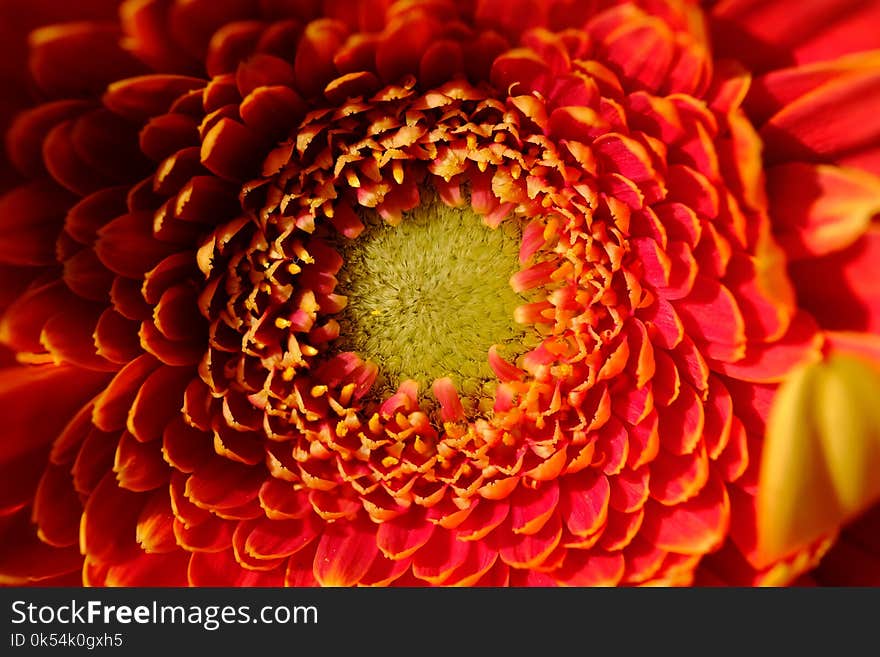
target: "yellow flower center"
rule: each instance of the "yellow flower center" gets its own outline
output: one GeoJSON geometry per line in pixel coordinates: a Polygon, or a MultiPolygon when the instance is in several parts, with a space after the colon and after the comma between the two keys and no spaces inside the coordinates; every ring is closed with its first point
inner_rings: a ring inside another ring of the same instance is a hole
{"type": "Polygon", "coordinates": [[[409,378],[418,382],[421,390],[429,390],[435,378],[450,377],[465,398],[490,398],[495,376],[488,363],[487,352],[492,345],[499,345],[499,353],[510,359],[526,349],[524,328],[514,322],[514,309],[524,301],[510,286],[509,279],[518,269],[520,230],[515,220],[505,220],[497,230],[489,227],[469,208],[452,208],[426,194],[418,208],[404,214],[403,221],[395,227],[379,220],[368,220],[365,233],[342,247],[345,264],[339,274],[339,291],[348,296],[348,305],[341,315],[340,348],[354,351],[379,365],[380,373],[375,390],[383,394],[409,378]]]}

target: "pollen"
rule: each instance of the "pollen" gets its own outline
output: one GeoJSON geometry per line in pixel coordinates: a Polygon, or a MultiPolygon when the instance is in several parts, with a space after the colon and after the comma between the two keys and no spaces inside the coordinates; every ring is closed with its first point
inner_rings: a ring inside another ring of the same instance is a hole
{"type": "Polygon", "coordinates": [[[405,379],[417,380],[420,390],[429,390],[434,379],[450,376],[459,390],[483,391],[485,383],[495,379],[488,362],[488,351],[494,344],[511,360],[524,351],[527,329],[514,321],[515,309],[525,301],[507,282],[517,270],[521,232],[511,217],[498,228],[491,228],[470,207],[451,208],[427,192],[420,206],[404,214],[403,221],[394,227],[375,218],[361,236],[343,246],[344,266],[339,275],[341,292],[351,300],[340,316],[339,348],[353,351],[379,365],[380,383],[393,390],[405,379]]]}

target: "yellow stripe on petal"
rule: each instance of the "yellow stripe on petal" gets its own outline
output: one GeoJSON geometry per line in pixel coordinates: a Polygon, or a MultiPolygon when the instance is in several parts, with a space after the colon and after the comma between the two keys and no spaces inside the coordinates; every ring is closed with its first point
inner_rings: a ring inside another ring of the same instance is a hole
{"type": "Polygon", "coordinates": [[[762,560],[769,562],[788,554],[829,533],[836,531],[844,523],[866,509],[880,497],[880,372],[863,360],[850,355],[836,355],[823,362],[804,365],[794,372],[779,388],[769,419],[761,469],[757,503],[759,550],[762,560]]]}

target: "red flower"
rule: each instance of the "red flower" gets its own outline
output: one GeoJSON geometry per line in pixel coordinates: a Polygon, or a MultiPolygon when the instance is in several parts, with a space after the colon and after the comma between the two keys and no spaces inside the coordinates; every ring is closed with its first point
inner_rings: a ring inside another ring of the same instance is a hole
{"type": "MultiPolygon", "coordinates": [[[[880,388],[880,303],[872,271],[880,236],[872,219],[880,208],[880,121],[873,109],[880,79],[876,2],[717,2],[432,1],[126,0],[89,3],[56,17],[54,5],[23,12],[6,42],[6,88],[24,90],[24,49],[15,35],[31,28],[27,71],[36,102],[7,122],[8,190],[1,200],[0,266],[7,280],[0,333],[8,366],[0,372],[0,407],[6,422],[0,461],[7,487],[0,497],[0,580],[10,584],[182,585],[551,585],[789,583],[818,564],[845,525],[880,498],[877,393],[880,388]]],[[[841,563],[853,559],[877,572],[874,512],[847,529],[814,576],[820,581],[859,583],[841,563]]]]}

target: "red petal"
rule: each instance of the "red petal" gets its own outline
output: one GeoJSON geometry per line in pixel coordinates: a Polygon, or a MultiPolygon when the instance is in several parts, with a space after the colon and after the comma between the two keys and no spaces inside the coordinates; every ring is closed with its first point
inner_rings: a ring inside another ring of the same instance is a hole
{"type": "Polygon", "coordinates": [[[651,497],[661,503],[668,506],[680,504],[696,495],[701,490],[708,480],[710,469],[709,460],[704,446],[701,446],[693,452],[679,456],[670,455],[663,449],[651,465],[651,497]]]}
{"type": "Polygon", "coordinates": [[[64,217],[74,198],[69,192],[48,181],[38,181],[17,188],[0,197],[0,229],[5,237],[0,242],[0,261],[11,264],[28,266],[37,265],[49,265],[56,264],[55,241],[60,232],[64,217]]]}
{"type": "Polygon", "coordinates": [[[690,385],[684,384],[681,388],[680,393],[674,402],[667,407],[658,409],[660,422],[659,429],[663,448],[673,454],[685,454],[693,451],[703,435],[705,416],[702,400],[690,385]]]}
{"type": "Polygon", "coordinates": [[[127,419],[127,428],[140,442],[148,442],[159,439],[166,425],[181,412],[185,390],[195,372],[188,368],[176,368],[162,365],[147,376],[133,400],[127,419]]]}
{"type": "Polygon", "coordinates": [[[628,582],[640,583],[650,579],[659,569],[668,553],[637,535],[623,552],[626,564],[624,580],[628,582]]]}
{"type": "Polygon", "coordinates": [[[65,366],[38,366],[12,367],[0,370],[0,417],[4,419],[5,428],[0,445],[0,460],[5,480],[0,497],[0,510],[17,508],[31,500],[48,461],[52,444],[68,422],[95,392],[105,375],[65,366]],[[78,385],[70,385],[73,379],[78,385]]]}
{"type": "Polygon", "coordinates": [[[81,551],[96,561],[113,563],[132,558],[140,551],[137,541],[137,521],[148,497],[119,488],[113,474],[109,472],[91,493],[82,516],[81,537],[81,551]]]}
{"type": "Polygon", "coordinates": [[[411,559],[408,558],[397,561],[386,558],[380,555],[376,558],[371,566],[370,570],[361,580],[360,584],[370,586],[390,586],[404,575],[408,573],[411,565],[411,559]]]}
{"type": "Polygon", "coordinates": [[[57,362],[68,362],[87,369],[115,372],[119,366],[98,355],[94,339],[94,335],[100,315],[103,311],[101,305],[83,301],[75,313],[58,313],[47,320],[42,329],[41,341],[57,362]]]}
{"type": "Polygon", "coordinates": [[[767,172],[771,215],[780,244],[792,260],[820,256],[848,247],[864,234],[875,214],[880,211],[880,179],[857,170],[824,165],[811,165],[803,163],[791,163],[770,168],[767,172]]]}
{"type": "Polygon", "coordinates": [[[736,351],[744,346],[746,341],[744,320],[733,296],[728,289],[715,280],[698,274],[692,291],[687,297],[673,302],[677,312],[691,338],[714,345],[721,345],[736,351]]]}
{"type": "Polygon", "coordinates": [[[317,542],[313,541],[304,549],[299,551],[289,558],[284,581],[284,585],[290,587],[316,587],[320,585],[315,578],[313,571],[314,558],[317,546],[317,542]]]}
{"type": "Polygon", "coordinates": [[[46,468],[40,481],[34,497],[32,517],[38,528],[38,536],[44,542],[56,547],[64,547],[77,544],[79,531],[79,520],[83,510],[83,506],[75,489],[68,467],[50,464],[46,468]]]}
{"type": "Polygon", "coordinates": [[[117,446],[113,470],[117,473],[117,480],[122,488],[138,492],[150,491],[166,483],[169,477],[169,467],[162,457],[159,445],[140,442],[127,431],[122,433],[117,446]]]}
{"type": "Polygon", "coordinates": [[[92,583],[93,586],[120,587],[182,587],[188,585],[187,568],[191,556],[185,551],[179,549],[169,553],[159,554],[141,554],[132,559],[108,568],[101,583],[92,583]]]}
{"type": "Polygon", "coordinates": [[[880,135],[880,118],[874,110],[880,100],[880,75],[874,68],[833,80],[804,95],[784,107],[767,121],[759,132],[765,144],[766,159],[771,164],[802,160],[817,162],[834,162],[842,156],[851,157],[866,150],[875,148],[880,135]]]}
{"type": "Polygon", "coordinates": [[[589,536],[599,530],[606,521],[611,492],[608,480],[603,474],[597,474],[588,471],[581,474],[565,477],[561,482],[559,507],[561,515],[569,531],[578,536],[589,536]]]}
{"type": "Polygon", "coordinates": [[[134,360],[119,371],[96,400],[93,420],[98,427],[106,431],[117,429],[124,427],[129,410],[144,380],[156,369],[159,364],[152,356],[145,354],[134,360]]]}
{"type": "Polygon", "coordinates": [[[537,533],[553,514],[560,499],[559,485],[554,481],[549,481],[542,484],[533,489],[523,485],[519,486],[510,497],[510,524],[514,533],[529,535],[537,533]]]}
{"type": "Polygon", "coordinates": [[[103,97],[103,104],[113,111],[136,121],[144,121],[154,116],[165,114],[176,99],[189,91],[204,88],[205,80],[183,76],[155,74],[123,79],[110,85],[103,97]]]}
{"type": "Polygon", "coordinates": [[[783,1],[757,2],[753,0],[728,0],[719,4],[711,11],[714,19],[712,34],[717,56],[738,58],[752,70],[762,71],[774,69],[792,62],[803,63],[826,60],[851,52],[874,49],[880,47],[876,31],[870,27],[880,21],[880,11],[874,3],[855,0],[816,0],[795,5],[783,1]]]}
{"type": "Polygon", "coordinates": [[[348,31],[345,25],[340,22],[328,19],[311,22],[306,28],[298,45],[294,65],[298,91],[305,97],[317,96],[337,73],[333,60],[336,53],[345,40],[348,31]]]}
{"type": "Polygon", "coordinates": [[[379,552],[376,542],[376,528],[371,522],[361,520],[352,522],[338,521],[329,525],[321,537],[314,559],[314,577],[323,586],[351,586],[357,584],[366,575],[379,552]]]}
{"type": "Polygon", "coordinates": [[[144,72],[146,67],[121,47],[120,29],[116,25],[91,22],[57,24],[33,31],[29,38],[31,49],[29,65],[33,77],[42,90],[57,97],[74,97],[102,92],[107,84],[144,72]]]}
{"type": "Polygon", "coordinates": [[[134,279],[139,279],[173,251],[174,247],[170,244],[159,242],[152,236],[153,218],[149,212],[140,212],[120,216],[107,224],[99,230],[99,237],[94,249],[104,265],[116,273],[134,279]]]}
{"type": "Polygon", "coordinates": [[[790,272],[798,294],[799,305],[809,311],[818,321],[822,328],[846,331],[880,332],[880,248],[880,227],[874,224],[863,237],[849,248],[822,257],[791,263],[790,272]]]}
{"type": "Polygon", "coordinates": [[[136,528],[137,542],[146,553],[166,553],[177,549],[177,544],[174,532],[174,519],[168,487],[163,487],[153,493],[139,515],[136,528]]]}
{"type": "Polygon", "coordinates": [[[258,520],[248,534],[244,546],[247,553],[259,559],[269,559],[288,556],[297,552],[302,549],[318,536],[322,524],[317,517],[312,514],[301,520],[276,520],[262,519],[258,520]]]}
{"type": "Polygon", "coordinates": [[[502,523],[507,517],[510,510],[510,504],[504,501],[500,502],[495,502],[491,500],[482,500],[477,506],[457,528],[457,539],[462,540],[481,540],[502,523]]]}
{"type": "Polygon", "coordinates": [[[394,560],[402,560],[412,555],[428,542],[434,532],[435,525],[426,519],[424,512],[410,511],[380,524],[377,531],[376,540],[378,546],[387,557],[394,560]]]}
{"type": "Polygon", "coordinates": [[[262,485],[259,492],[259,501],[269,519],[292,519],[301,518],[311,513],[313,509],[309,501],[309,495],[304,491],[295,489],[293,484],[269,477],[262,485]]]}
{"type": "Polygon", "coordinates": [[[429,541],[416,552],[413,561],[413,575],[432,584],[439,584],[452,574],[455,569],[462,565],[466,560],[473,544],[470,542],[458,540],[454,532],[438,529],[432,535],[429,541]]]}
{"type": "Polygon", "coordinates": [[[75,486],[78,492],[84,495],[89,495],[95,488],[106,474],[111,473],[118,434],[111,434],[100,431],[95,426],[90,426],[81,446],[71,469],[75,486]]]}
{"type": "Polygon", "coordinates": [[[558,514],[553,514],[551,517],[537,533],[532,535],[515,535],[503,525],[498,531],[500,544],[499,553],[504,562],[515,568],[534,568],[542,564],[558,545],[562,536],[562,524],[558,514]]]}
{"type": "Polygon", "coordinates": [[[256,177],[260,170],[264,149],[260,136],[241,123],[229,118],[223,118],[214,125],[204,137],[201,148],[201,160],[205,167],[222,178],[232,181],[240,181],[256,177]]]}
{"type": "Polygon", "coordinates": [[[635,471],[627,469],[617,476],[610,479],[611,490],[610,495],[610,504],[612,508],[622,512],[629,513],[641,508],[647,500],[649,495],[649,481],[651,469],[644,466],[635,471]]]}
{"type": "Polygon", "coordinates": [[[779,341],[767,344],[759,343],[749,343],[744,358],[734,363],[722,362],[713,362],[713,368],[728,376],[747,381],[766,383],[781,381],[795,366],[820,358],[823,336],[812,317],[800,310],[793,320],[787,332],[779,341]]]}
{"type": "Polygon", "coordinates": [[[220,457],[216,457],[196,469],[186,482],[186,496],[194,503],[202,508],[221,510],[230,510],[256,499],[264,476],[259,469],[229,461],[220,457]]]}
{"type": "Polygon", "coordinates": [[[651,340],[655,345],[668,349],[672,349],[680,343],[684,335],[683,325],[671,303],[662,298],[658,297],[652,305],[647,308],[639,309],[639,317],[645,325],[651,340]]]}
{"type": "Polygon", "coordinates": [[[127,213],[126,199],[129,187],[111,187],[96,192],[84,198],[71,208],[67,214],[64,226],[65,230],[74,239],[86,245],[92,245],[97,238],[99,229],[114,218],[127,213]]]}
{"type": "Polygon", "coordinates": [[[81,570],[82,564],[82,557],[75,546],[64,548],[54,548],[39,540],[29,519],[27,509],[23,509],[10,517],[3,518],[3,525],[0,529],[0,581],[4,585],[18,586],[81,570]]]}
{"type": "Polygon", "coordinates": [[[55,125],[75,117],[92,108],[92,104],[85,101],[73,100],[61,100],[40,105],[24,111],[16,117],[7,131],[6,140],[9,160],[30,179],[46,173],[43,157],[43,144],[46,136],[55,125]]]}
{"type": "Polygon", "coordinates": [[[189,585],[197,587],[277,587],[283,584],[285,572],[285,568],[279,567],[266,571],[256,571],[243,569],[236,560],[232,550],[228,549],[223,551],[210,553],[202,552],[196,552],[191,555],[187,572],[189,585]]]}
{"type": "Polygon", "coordinates": [[[456,586],[461,587],[474,586],[498,561],[498,553],[482,542],[469,542],[469,547],[466,559],[447,577],[442,582],[442,586],[456,586]]]}
{"type": "Polygon", "coordinates": [[[180,415],[172,419],[164,429],[162,451],[165,460],[177,470],[186,473],[191,473],[214,454],[214,440],[211,434],[192,427],[180,415]]]}
{"type": "Polygon", "coordinates": [[[730,501],[724,484],[714,476],[710,476],[709,480],[699,495],[680,505],[669,507],[651,503],[646,509],[647,513],[642,530],[643,536],[665,550],[682,554],[699,555],[709,552],[721,545],[727,532],[730,520],[730,501]]]}
{"type": "Polygon", "coordinates": [[[625,569],[624,556],[619,552],[588,551],[573,549],[569,549],[562,567],[554,573],[554,577],[562,583],[569,586],[616,586],[623,576],[625,569]]]}

